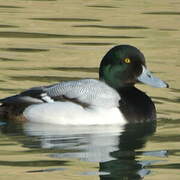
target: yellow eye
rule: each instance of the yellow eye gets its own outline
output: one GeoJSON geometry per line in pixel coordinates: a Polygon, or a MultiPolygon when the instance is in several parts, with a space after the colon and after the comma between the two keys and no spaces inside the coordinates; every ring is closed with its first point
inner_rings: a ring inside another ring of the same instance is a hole
{"type": "Polygon", "coordinates": [[[129,58],[126,58],[125,57],[124,62],[128,64],[132,62],[131,61],[129,58]]]}

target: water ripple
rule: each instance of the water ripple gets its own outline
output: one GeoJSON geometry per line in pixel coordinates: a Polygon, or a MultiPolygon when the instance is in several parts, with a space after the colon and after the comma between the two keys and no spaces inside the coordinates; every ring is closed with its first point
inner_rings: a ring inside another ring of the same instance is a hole
{"type": "Polygon", "coordinates": [[[112,45],[116,45],[116,43],[102,43],[98,42],[100,43],[96,42],[85,42],[87,43],[81,42],[66,42],[62,44],[66,45],[70,45],[81,46],[99,46],[112,45]]]}
{"type": "Polygon", "coordinates": [[[157,15],[180,15],[180,12],[168,11],[163,11],[159,12],[145,12],[141,14],[144,14],[157,15]]]}
{"type": "Polygon", "coordinates": [[[0,24],[0,28],[11,28],[20,27],[18,26],[12,25],[0,24]]]}
{"type": "Polygon", "coordinates": [[[64,22],[98,22],[102,20],[98,19],[94,19],[82,18],[31,18],[29,19],[34,20],[49,21],[64,22]]]}
{"type": "Polygon", "coordinates": [[[39,33],[23,32],[11,32],[13,31],[9,32],[5,31],[3,32],[4,31],[0,32],[0,37],[3,38],[75,38],[92,39],[116,39],[120,38],[118,39],[124,38],[122,39],[131,38],[145,38],[141,36],[125,36],[109,35],[79,35],[63,34],[55,34],[43,33],[39,33]]]}
{"type": "Polygon", "coordinates": [[[4,5],[0,5],[0,8],[23,8],[25,7],[16,6],[4,5]]]}
{"type": "Polygon", "coordinates": [[[47,82],[63,81],[76,80],[81,78],[78,77],[70,77],[62,76],[64,77],[60,76],[62,77],[58,76],[11,76],[10,78],[14,80],[19,81],[25,80],[32,81],[47,82]]]}
{"type": "Polygon", "coordinates": [[[116,30],[122,29],[126,29],[128,30],[133,29],[131,30],[138,29],[150,29],[148,27],[140,26],[114,26],[100,25],[76,25],[72,26],[75,27],[90,28],[97,28],[112,29],[118,29],[116,30]]]}
{"type": "Polygon", "coordinates": [[[100,8],[116,8],[118,7],[107,5],[88,5],[87,7],[100,8]]]}
{"type": "Polygon", "coordinates": [[[26,61],[24,59],[20,59],[10,58],[0,57],[0,61],[26,61]]]}
{"type": "Polygon", "coordinates": [[[88,72],[97,73],[99,70],[99,68],[95,67],[51,67],[53,68],[49,68],[51,69],[63,71],[71,71],[69,72],[75,71],[84,72],[88,72]]]}
{"type": "Polygon", "coordinates": [[[37,52],[46,51],[50,51],[47,49],[41,49],[27,48],[0,48],[0,50],[8,51],[21,52],[37,52]]]}

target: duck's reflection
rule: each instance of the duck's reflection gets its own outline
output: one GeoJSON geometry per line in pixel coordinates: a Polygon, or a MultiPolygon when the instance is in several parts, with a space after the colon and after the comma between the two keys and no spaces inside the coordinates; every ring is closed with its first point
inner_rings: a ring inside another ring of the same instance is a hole
{"type": "Polygon", "coordinates": [[[127,124],[125,127],[124,131],[119,137],[118,146],[118,150],[110,153],[111,156],[115,158],[115,160],[100,163],[100,171],[109,172],[109,175],[103,176],[105,175],[100,175],[101,179],[119,179],[117,180],[124,179],[133,180],[140,179],[151,172],[149,170],[144,168],[146,165],[150,165],[152,161],[139,161],[136,156],[142,154],[139,152],[138,154],[136,151],[144,146],[149,136],[150,136],[154,133],[156,129],[156,124],[154,120],[153,122],[134,124],[127,124]]]}
{"type": "Polygon", "coordinates": [[[24,126],[24,130],[26,135],[39,137],[42,148],[49,148],[53,149],[56,148],[65,150],[65,153],[60,153],[52,154],[51,156],[58,158],[66,157],[71,158],[77,158],[85,161],[98,162],[104,162],[109,161],[115,159],[115,158],[111,156],[110,152],[118,151],[119,137],[124,130],[124,127],[115,125],[111,126],[59,126],[44,124],[26,123],[24,126]]]}
{"type": "Polygon", "coordinates": [[[24,126],[24,131],[27,135],[39,137],[40,143],[41,148],[55,149],[63,149],[65,153],[56,153],[50,154],[51,157],[58,158],[78,158],[82,160],[88,161],[99,162],[99,175],[101,179],[133,179],[140,179],[149,173],[149,171],[143,167],[152,163],[149,161],[141,161],[137,160],[136,156],[142,154],[135,151],[143,147],[147,140],[149,136],[155,132],[156,125],[155,121],[152,122],[135,124],[128,124],[122,127],[118,126],[57,126],[45,124],[41,124],[27,123],[24,126]]]}

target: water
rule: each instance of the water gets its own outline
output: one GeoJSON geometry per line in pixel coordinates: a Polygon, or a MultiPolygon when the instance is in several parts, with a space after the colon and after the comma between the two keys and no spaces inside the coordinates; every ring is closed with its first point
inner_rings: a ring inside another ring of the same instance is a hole
{"type": "Polygon", "coordinates": [[[138,0],[132,1],[118,1],[114,0],[106,1],[87,1],[79,0],[75,1],[45,0],[7,0],[0,2],[0,78],[0,97],[12,95],[30,87],[55,83],[62,80],[69,80],[88,77],[97,78],[99,62],[106,51],[116,44],[130,44],[140,48],[145,55],[148,67],[159,77],[167,81],[170,85],[170,89],[157,89],[141,85],[137,85],[150,96],[156,104],[158,118],[156,123],[132,124],[121,127],[112,126],[108,127],[62,127],[27,123],[23,124],[13,123],[0,123],[1,134],[0,139],[0,155],[1,179],[11,180],[15,177],[25,180],[34,178],[41,179],[124,179],[173,179],[180,179],[180,152],[179,148],[180,100],[180,81],[179,75],[180,65],[179,60],[180,54],[179,47],[180,23],[179,19],[180,11],[180,4],[178,0],[142,1],[138,0]]]}

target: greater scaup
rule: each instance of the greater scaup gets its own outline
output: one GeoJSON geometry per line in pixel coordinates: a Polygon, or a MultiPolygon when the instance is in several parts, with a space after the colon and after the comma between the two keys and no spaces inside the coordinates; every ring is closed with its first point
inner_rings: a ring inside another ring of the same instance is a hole
{"type": "Polygon", "coordinates": [[[135,87],[135,83],[140,82],[156,87],[164,88],[169,86],[168,84],[161,80],[155,77],[147,70],[144,55],[136,47],[128,45],[118,45],[109,50],[100,63],[99,74],[99,80],[93,79],[84,79],[72,81],[65,81],[53,85],[36,87],[32,88],[17,95],[8,97],[0,100],[1,104],[1,113],[5,118],[12,119],[16,116],[21,115],[22,119],[24,119],[35,122],[40,122],[58,124],[82,125],[109,124],[124,124],[127,122],[138,122],[156,120],[156,112],[154,104],[151,99],[146,94],[135,87]]]}

